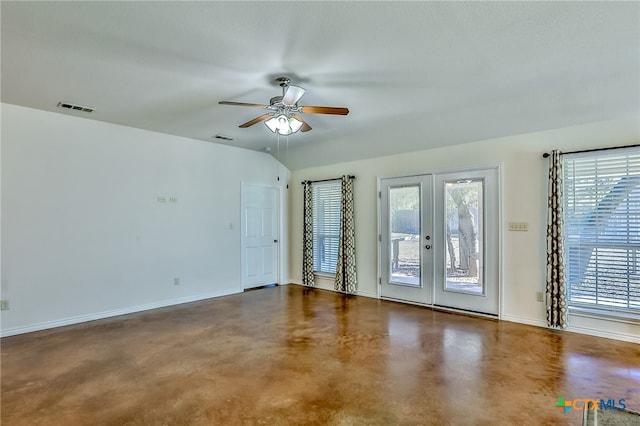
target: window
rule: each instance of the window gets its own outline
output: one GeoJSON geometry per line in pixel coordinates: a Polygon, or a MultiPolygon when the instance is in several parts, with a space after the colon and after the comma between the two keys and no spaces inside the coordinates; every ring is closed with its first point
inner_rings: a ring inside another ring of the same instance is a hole
{"type": "Polygon", "coordinates": [[[336,270],[338,255],[338,246],[340,227],[341,195],[341,181],[324,182],[314,183],[312,188],[313,192],[313,252],[314,272],[331,274],[335,274],[336,270]]]}
{"type": "Polygon", "coordinates": [[[564,214],[565,271],[567,282],[569,305],[575,307],[584,307],[640,314],[640,274],[639,267],[640,245],[640,149],[630,148],[595,153],[569,154],[563,156],[564,214]]]}

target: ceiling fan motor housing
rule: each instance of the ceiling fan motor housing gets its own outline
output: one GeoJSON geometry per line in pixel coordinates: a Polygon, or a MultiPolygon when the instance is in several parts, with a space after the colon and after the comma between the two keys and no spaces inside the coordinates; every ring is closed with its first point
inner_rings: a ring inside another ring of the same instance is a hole
{"type": "Polygon", "coordinates": [[[290,79],[286,77],[280,77],[275,79],[275,83],[284,88],[285,87],[289,85],[290,81],[290,79]]]}

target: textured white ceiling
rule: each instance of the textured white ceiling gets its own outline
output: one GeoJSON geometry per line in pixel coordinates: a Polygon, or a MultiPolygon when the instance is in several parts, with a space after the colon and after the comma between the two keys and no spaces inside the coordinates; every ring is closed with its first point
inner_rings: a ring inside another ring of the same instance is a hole
{"type": "Polygon", "coordinates": [[[277,139],[262,123],[242,130],[236,126],[263,113],[260,109],[218,105],[219,99],[264,104],[281,91],[271,81],[282,74],[307,89],[300,105],[349,106],[349,116],[305,115],[313,131],[289,136],[289,153],[280,159],[293,169],[592,122],[640,113],[640,2],[395,2],[19,2],[1,1],[2,102],[6,102],[207,141],[218,133],[235,138],[229,145],[252,149],[274,147],[277,139]],[[59,100],[96,108],[90,115],[56,108],[59,100]]]}

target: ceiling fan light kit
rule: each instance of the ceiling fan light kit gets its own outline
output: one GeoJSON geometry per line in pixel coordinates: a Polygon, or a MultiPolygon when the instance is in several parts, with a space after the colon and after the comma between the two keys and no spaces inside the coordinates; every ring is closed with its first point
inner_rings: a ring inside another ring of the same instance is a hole
{"type": "Polygon", "coordinates": [[[310,125],[298,114],[302,113],[321,114],[347,115],[349,112],[348,108],[342,107],[310,106],[298,106],[298,102],[307,90],[299,86],[289,85],[290,81],[287,77],[279,77],[275,81],[282,89],[282,96],[271,97],[269,105],[227,101],[220,101],[219,104],[240,106],[257,107],[269,110],[269,112],[240,125],[241,128],[246,128],[264,120],[266,126],[273,132],[282,135],[289,135],[299,131],[306,132],[312,129],[310,125]]]}
{"type": "Polygon", "coordinates": [[[303,123],[295,118],[294,117],[290,117],[285,114],[281,114],[268,119],[270,120],[265,121],[265,125],[273,132],[278,133],[285,136],[290,134],[295,133],[301,129],[303,123]]]}

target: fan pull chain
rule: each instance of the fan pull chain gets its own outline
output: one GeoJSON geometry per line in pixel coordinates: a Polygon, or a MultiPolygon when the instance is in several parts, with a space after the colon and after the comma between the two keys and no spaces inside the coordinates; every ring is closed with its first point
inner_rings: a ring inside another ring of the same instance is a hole
{"type": "Polygon", "coordinates": [[[277,161],[276,164],[276,173],[278,181],[279,181],[280,166],[280,133],[276,132],[277,137],[276,156],[277,161]]]}

